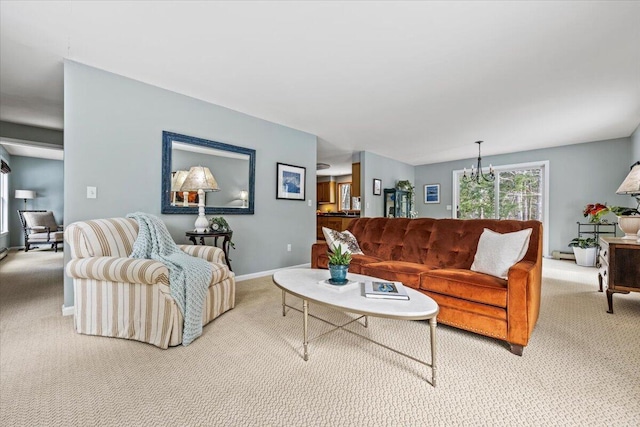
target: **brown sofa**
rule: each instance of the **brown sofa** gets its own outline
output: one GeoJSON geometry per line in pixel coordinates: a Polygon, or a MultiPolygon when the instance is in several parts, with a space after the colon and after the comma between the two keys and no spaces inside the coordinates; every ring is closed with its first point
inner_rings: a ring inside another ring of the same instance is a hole
{"type": "MultiPolygon", "coordinates": [[[[364,255],[354,255],[349,271],[400,282],[433,298],[440,306],[438,322],[508,342],[513,353],[521,356],[538,318],[540,304],[542,257],[542,225],[539,221],[434,219],[430,218],[411,219],[397,218],[360,218],[351,222],[348,229],[356,238],[364,255]],[[479,239],[485,228],[502,234],[532,228],[528,249],[523,259],[509,269],[508,280],[470,270],[476,251],[479,239]]],[[[327,242],[318,242],[312,246],[312,268],[328,268],[327,242]]]]}

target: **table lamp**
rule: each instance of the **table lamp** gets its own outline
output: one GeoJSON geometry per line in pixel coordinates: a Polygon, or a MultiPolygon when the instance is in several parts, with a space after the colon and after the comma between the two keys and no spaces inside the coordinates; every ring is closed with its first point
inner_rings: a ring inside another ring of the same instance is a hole
{"type": "Polygon", "coordinates": [[[242,190],[240,193],[240,198],[242,202],[242,207],[245,208],[247,207],[248,196],[248,192],[246,190],[242,190]]]}
{"type": "Polygon", "coordinates": [[[209,168],[200,166],[195,166],[190,168],[185,180],[180,189],[182,192],[194,191],[198,191],[198,217],[195,222],[195,231],[201,233],[208,231],[209,222],[205,216],[205,200],[204,195],[205,191],[221,191],[217,183],[209,168]]]}
{"type": "Polygon", "coordinates": [[[24,210],[27,210],[27,199],[35,199],[36,197],[36,192],[31,190],[15,190],[15,198],[22,199],[24,199],[24,210]]]}
{"type": "MultiPolygon", "coordinates": [[[[640,161],[638,161],[630,167],[630,171],[627,176],[615,193],[622,195],[629,195],[636,198],[638,204],[636,209],[640,211],[640,161]]],[[[627,222],[634,223],[640,223],[640,217],[634,216],[621,216],[619,219],[619,227],[628,235],[630,229],[635,228],[637,240],[640,243],[640,232],[636,226],[637,225],[626,224],[627,222]]],[[[622,238],[628,237],[626,236],[622,238]]]]}
{"type": "MultiPolygon", "coordinates": [[[[175,206],[176,204],[176,194],[181,191],[181,188],[189,172],[185,170],[179,170],[174,173],[172,178],[171,185],[171,189],[173,196],[172,204],[175,206]]],[[[188,192],[184,190],[183,195],[183,205],[181,206],[188,207],[188,192]]]]}

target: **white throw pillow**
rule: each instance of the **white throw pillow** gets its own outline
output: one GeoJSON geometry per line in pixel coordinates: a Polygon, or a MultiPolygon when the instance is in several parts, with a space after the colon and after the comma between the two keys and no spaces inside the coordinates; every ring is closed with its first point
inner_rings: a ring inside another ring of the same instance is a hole
{"type": "Polygon", "coordinates": [[[322,230],[326,241],[332,253],[340,245],[342,253],[349,252],[352,254],[363,254],[354,235],[348,231],[340,232],[323,226],[322,230]]]}
{"type": "Polygon", "coordinates": [[[520,231],[502,234],[485,228],[479,240],[477,249],[471,269],[473,271],[479,272],[502,278],[507,279],[508,271],[513,265],[522,260],[528,249],[530,236],[532,232],[531,228],[525,229],[520,231]]]}

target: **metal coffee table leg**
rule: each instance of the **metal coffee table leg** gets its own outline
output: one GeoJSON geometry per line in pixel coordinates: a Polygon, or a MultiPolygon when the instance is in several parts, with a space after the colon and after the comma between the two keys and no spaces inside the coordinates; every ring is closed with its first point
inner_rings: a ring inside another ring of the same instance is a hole
{"type": "Polygon", "coordinates": [[[304,360],[307,361],[308,359],[308,302],[307,300],[303,300],[303,320],[304,338],[303,342],[304,348],[304,360]]]}
{"type": "Polygon", "coordinates": [[[430,329],[431,352],[432,362],[431,367],[432,369],[432,386],[436,387],[436,327],[437,321],[435,317],[433,317],[429,319],[430,329]]]}
{"type": "Polygon", "coordinates": [[[286,299],[285,294],[286,296],[284,289],[282,292],[282,312],[283,318],[286,314],[285,310],[286,304],[286,299]]]}

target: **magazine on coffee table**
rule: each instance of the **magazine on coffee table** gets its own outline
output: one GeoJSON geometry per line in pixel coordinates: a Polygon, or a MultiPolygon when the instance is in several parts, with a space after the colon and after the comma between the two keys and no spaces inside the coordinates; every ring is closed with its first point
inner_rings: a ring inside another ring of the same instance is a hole
{"type": "Polygon", "coordinates": [[[409,297],[404,287],[401,282],[383,281],[365,281],[364,290],[365,297],[369,298],[390,299],[409,300],[409,297]]]}

